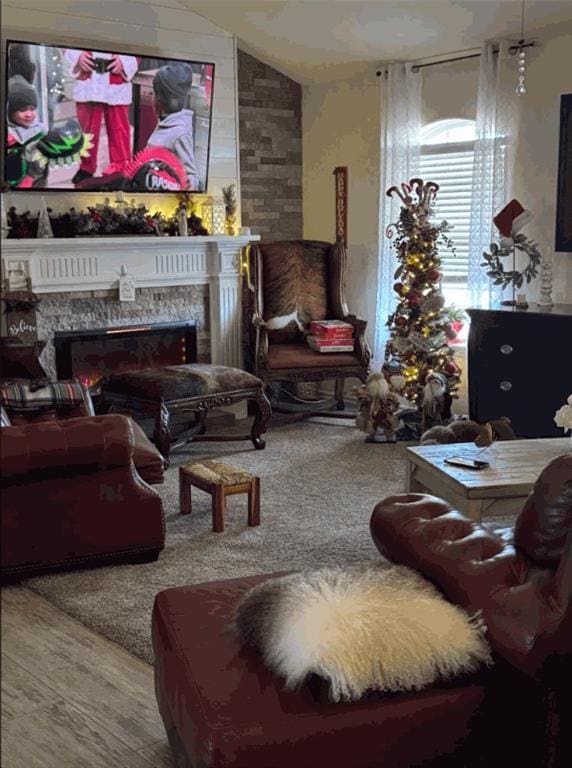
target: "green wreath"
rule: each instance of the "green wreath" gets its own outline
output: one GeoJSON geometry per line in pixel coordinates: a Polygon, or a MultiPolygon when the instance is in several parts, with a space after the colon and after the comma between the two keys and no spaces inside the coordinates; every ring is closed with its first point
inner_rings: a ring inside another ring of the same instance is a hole
{"type": "Polygon", "coordinates": [[[538,267],[541,261],[541,255],[536,244],[528,239],[525,235],[519,234],[513,238],[514,245],[512,249],[500,246],[494,243],[490,245],[490,253],[483,252],[484,261],[480,265],[488,268],[487,275],[493,279],[493,285],[501,285],[503,289],[510,285],[520,289],[524,280],[528,283],[538,275],[538,267]],[[512,270],[506,272],[501,259],[514,254],[514,248],[528,255],[528,263],[522,271],[512,270]]]}

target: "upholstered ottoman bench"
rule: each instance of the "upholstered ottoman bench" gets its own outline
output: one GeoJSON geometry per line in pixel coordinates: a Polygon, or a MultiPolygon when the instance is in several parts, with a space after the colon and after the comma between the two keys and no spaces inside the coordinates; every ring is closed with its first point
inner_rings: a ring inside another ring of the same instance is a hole
{"type": "Polygon", "coordinates": [[[474,723],[483,701],[485,686],[480,673],[449,684],[436,685],[423,691],[384,695],[374,694],[352,703],[332,703],[318,686],[305,685],[298,691],[284,691],[283,681],[268,670],[255,650],[241,646],[229,626],[238,601],[248,589],[271,576],[267,574],[160,591],[155,600],[152,625],[158,705],[173,753],[173,764],[181,768],[353,768],[411,768],[415,766],[469,766],[464,755],[473,739],[481,740],[474,723]]]}
{"type": "Polygon", "coordinates": [[[205,364],[183,364],[114,374],[101,381],[101,407],[103,411],[117,411],[130,414],[137,419],[154,417],[153,440],[167,462],[172,448],[177,447],[190,440],[235,440],[250,439],[256,449],[265,448],[265,441],[260,437],[266,430],[271,411],[270,404],[264,393],[262,381],[248,372],[233,367],[205,364]],[[209,409],[233,404],[247,400],[253,400],[257,409],[250,434],[226,435],[206,435],[206,416],[209,409]],[[187,414],[194,415],[193,432],[184,429],[185,439],[177,441],[178,436],[173,434],[172,423],[175,418],[187,414]]]}

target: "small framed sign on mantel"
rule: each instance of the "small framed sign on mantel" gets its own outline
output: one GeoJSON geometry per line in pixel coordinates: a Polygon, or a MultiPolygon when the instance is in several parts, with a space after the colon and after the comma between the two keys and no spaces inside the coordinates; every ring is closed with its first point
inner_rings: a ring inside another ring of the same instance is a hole
{"type": "Polygon", "coordinates": [[[136,297],[136,284],[135,277],[127,272],[125,265],[122,265],[119,280],[119,299],[121,302],[128,301],[135,301],[136,297]]]}

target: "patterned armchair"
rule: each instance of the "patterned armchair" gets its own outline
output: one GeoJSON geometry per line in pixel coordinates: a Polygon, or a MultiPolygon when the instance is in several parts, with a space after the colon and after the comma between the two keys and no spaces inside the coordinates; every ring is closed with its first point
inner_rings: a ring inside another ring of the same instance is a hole
{"type": "Polygon", "coordinates": [[[288,382],[336,380],[335,394],[338,410],[344,410],[344,380],[353,376],[364,382],[368,376],[371,354],[365,339],[366,321],[349,314],[345,298],[344,283],[346,256],[343,245],[317,241],[299,240],[256,244],[249,249],[245,263],[246,300],[245,313],[245,359],[248,369],[267,384],[276,381],[288,382]],[[354,327],[354,352],[321,353],[310,348],[305,340],[311,320],[342,319],[354,327]]]}

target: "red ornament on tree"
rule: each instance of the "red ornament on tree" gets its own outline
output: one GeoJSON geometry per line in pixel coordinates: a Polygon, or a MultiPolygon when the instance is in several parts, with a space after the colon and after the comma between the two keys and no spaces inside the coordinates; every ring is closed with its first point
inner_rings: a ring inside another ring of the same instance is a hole
{"type": "Polygon", "coordinates": [[[396,318],[395,322],[396,326],[400,327],[400,328],[404,327],[407,323],[406,317],[400,316],[396,318]]]}
{"type": "Polygon", "coordinates": [[[403,287],[404,287],[402,283],[397,282],[397,283],[394,284],[393,288],[395,292],[399,295],[402,295],[403,287]]]}
{"type": "Polygon", "coordinates": [[[453,363],[448,363],[445,367],[445,369],[446,373],[451,374],[451,375],[456,373],[457,371],[457,366],[453,363]]]}
{"type": "Polygon", "coordinates": [[[432,270],[427,274],[427,278],[432,282],[436,282],[440,280],[441,278],[441,273],[436,270],[432,270]]]}
{"type": "Polygon", "coordinates": [[[420,306],[421,300],[421,298],[419,294],[414,292],[410,292],[408,296],[408,302],[410,306],[415,308],[420,306]]]}

